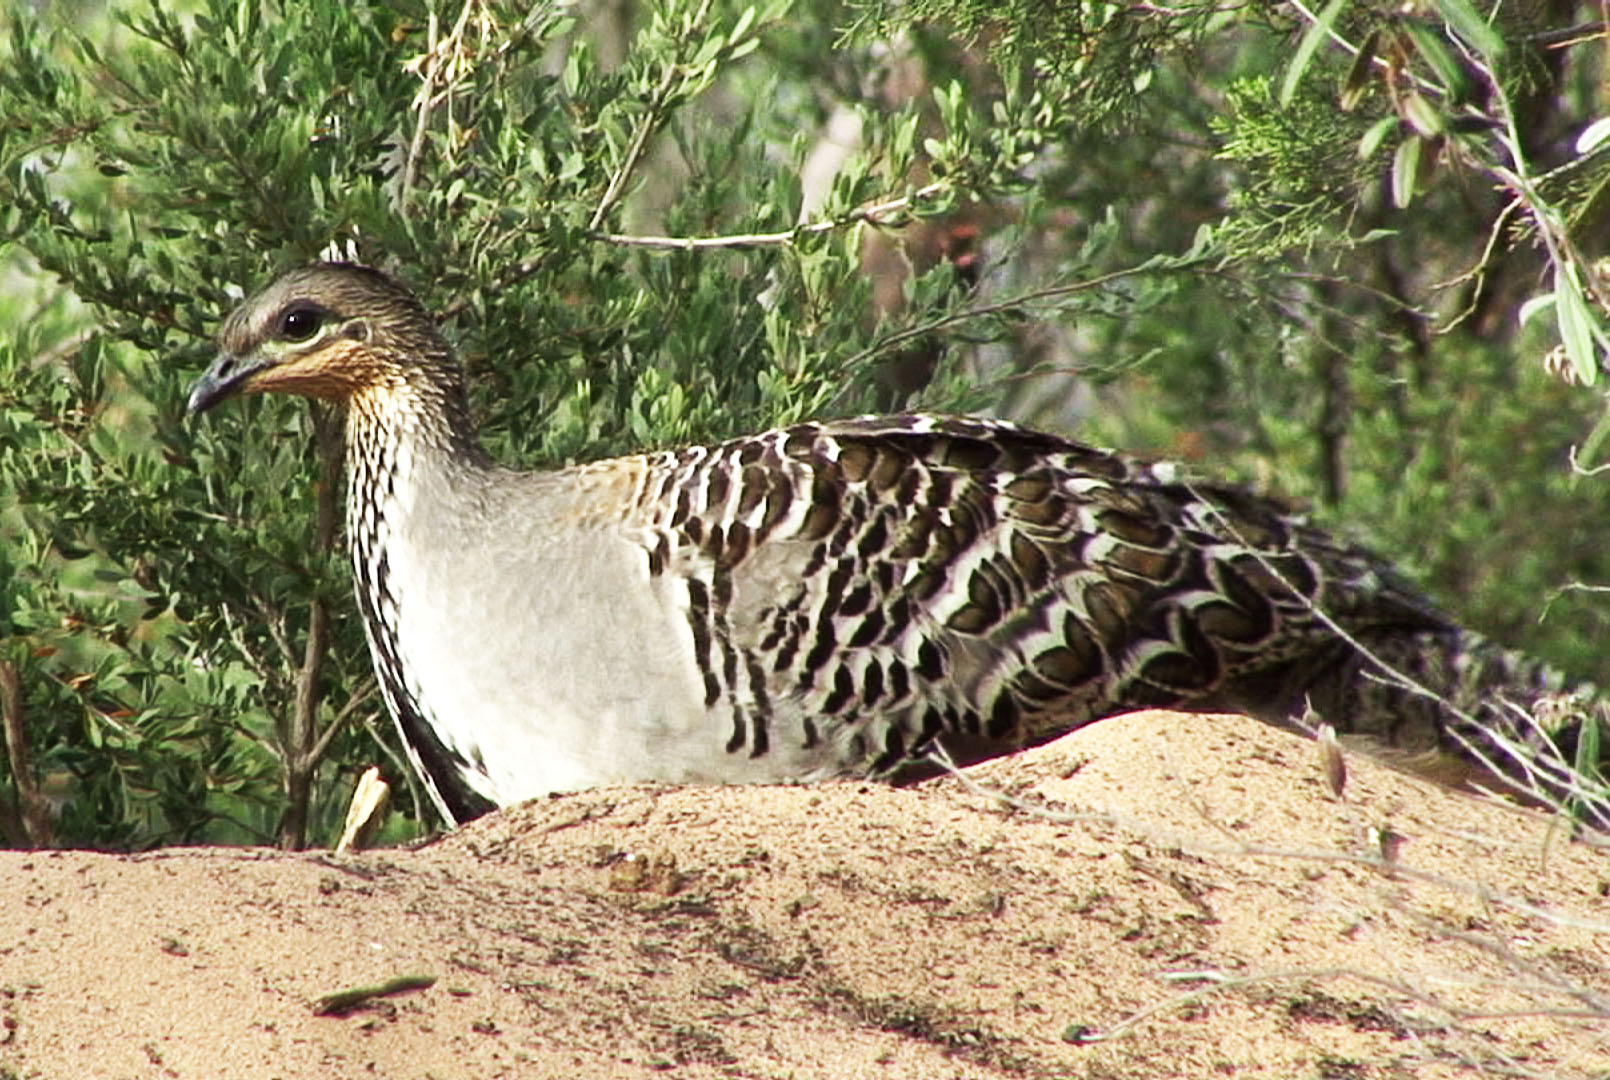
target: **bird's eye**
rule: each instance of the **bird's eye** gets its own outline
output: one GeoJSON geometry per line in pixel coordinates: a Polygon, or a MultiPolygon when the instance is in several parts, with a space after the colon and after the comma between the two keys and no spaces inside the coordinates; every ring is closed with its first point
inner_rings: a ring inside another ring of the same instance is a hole
{"type": "Polygon", "coordinates": [[[319,312],[304,308],[295,308],[285,313],[281,318],[278,329],[279,336],[290,342],[301,342],[309,340],[320,330],[322,320],[319,312]]]}

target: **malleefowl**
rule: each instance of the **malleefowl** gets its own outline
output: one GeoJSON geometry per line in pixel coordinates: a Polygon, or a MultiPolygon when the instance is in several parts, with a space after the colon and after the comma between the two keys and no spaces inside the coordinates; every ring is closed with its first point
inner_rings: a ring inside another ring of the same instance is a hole
{"type": "Polygon", "coordinates": [[[1009,752],[1113,714],[1144,707],[1245,711],[1278,724],[1317,714],[1348,742],[1449,782],[1474,777],[1526,796],[1557,800],[1578,789],[1572,766],[1585,724],[1605,724],[1595,693],[1455,625],[1379,557],[1315,530],[1271,500],[1047,434],[978,419],[913,414],[810,423],[727,441],[532,473],[497,466],[479,446],[455,354],[419,301],[396,280],[360,265],[327,263],[291,271],[242,304],[222,327],[218,359],[192,389],[188,408],[199,413],[238,393],[286,392],[333,401],[346,409],[346,532],[359,604],[383,695],[429,793],[450,823],[535,796],[618,781],[778,782],[911,771],[937,748],[964,762],[1009,752]]]}

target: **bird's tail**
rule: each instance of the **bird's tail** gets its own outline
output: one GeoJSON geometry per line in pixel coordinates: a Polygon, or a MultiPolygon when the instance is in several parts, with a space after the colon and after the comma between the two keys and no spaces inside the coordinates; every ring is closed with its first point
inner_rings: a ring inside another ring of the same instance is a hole
{"type": "Polygon", "coordinates": [[[1610,831],[1610,701],[1588,684],[1572,684],[1555,669],[1468,631],[1450,628],[1412,632],[1382,631],[1362,633],[1305,682],[1306,703],[1347,743],[1351,741],[1387,762],[1446,783],[1482,786],[1565,812],[1602,830],[1610,831]]]}

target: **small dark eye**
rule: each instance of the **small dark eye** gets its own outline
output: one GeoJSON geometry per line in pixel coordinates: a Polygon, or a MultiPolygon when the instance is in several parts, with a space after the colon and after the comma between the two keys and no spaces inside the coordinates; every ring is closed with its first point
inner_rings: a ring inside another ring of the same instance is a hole
{"type": "Polygon", "coordinates": [[[287,341],[296,342],[307,341],[319,331],[322,321],[321,314],[315,310],[304,308],[294,308],[284,314],[281,318],[278,329],[279,336],[287,341]]]}

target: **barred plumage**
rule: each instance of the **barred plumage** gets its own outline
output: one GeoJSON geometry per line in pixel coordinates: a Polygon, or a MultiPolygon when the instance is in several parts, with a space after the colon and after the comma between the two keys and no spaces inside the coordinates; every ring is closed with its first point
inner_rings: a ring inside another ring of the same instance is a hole
{"type": "Polygon", "coordinates": [[[324,264],[289,274],[243,305],[223,328],[220,359],[192,392],[193,410],[236,392],[283,390],[336,400],[347,407],[348,531],[358,597],[386,701],[443,815],[459,820],[536,795],[618,780],[764,782],[897,773],[918,767],[937,744],[963,762],[1010,751],[1115,713],[1146,706],[1246,711],[1281,724],[1312,708],[1342,735],[1427,772],[1452,762],[1536,796],[1564,793],[1581,724],[1597,721],[1591,691],[1455,626],[1379,558],[1309,527],[1273,501],[1060,438],[986,420],[913,415],[805,424],[723,443],[605,461],[546,473],[518,473],[493,465],[476,444],[457,363],[416,300],[392,280],[359,266],[324,264]],[[1541,704],[1553,719],[1547,730],[1527,719],[1541,704]]]}

